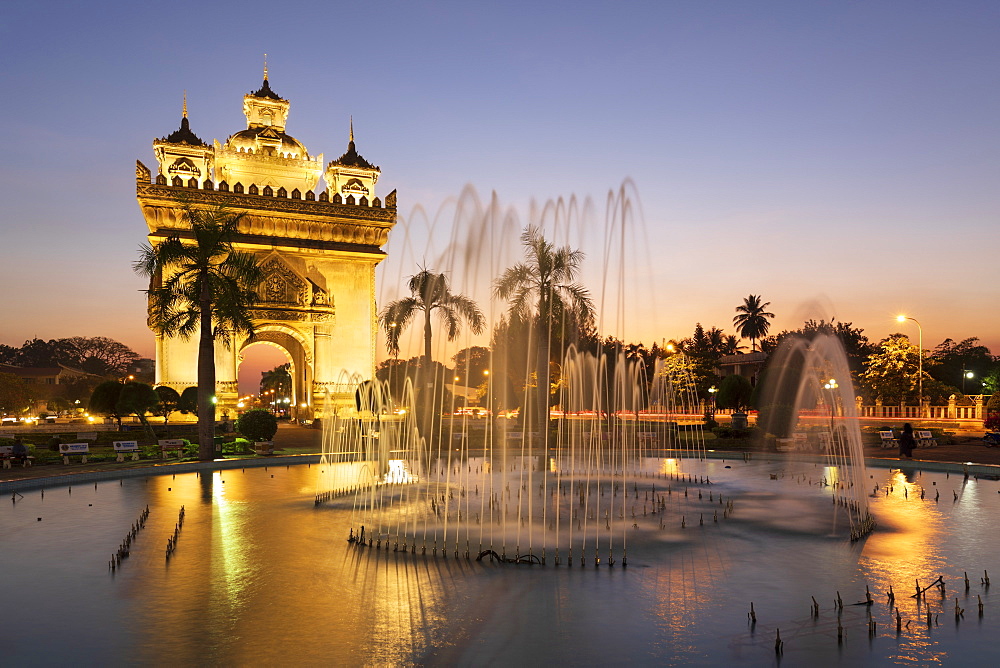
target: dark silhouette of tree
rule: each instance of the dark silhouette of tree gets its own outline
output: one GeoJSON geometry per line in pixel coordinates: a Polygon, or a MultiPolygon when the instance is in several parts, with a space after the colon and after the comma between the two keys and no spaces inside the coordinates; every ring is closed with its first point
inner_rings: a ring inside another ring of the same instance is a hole
{"type": "Polygon", "coordinates": [[[988,348],[980,344],[978,338],[973,337],[957,342],[949,338],[934,348],[928,357],[938,363],[930,371],[930,375],[937,380],[960,391],[975,395],[983,392],[983,383],[997,363],[988,348]],[[963,379],[964,372],[972,372],[972,378],[963,379]]]}
{"type": "Polygon", "coordinates": [[[150,279],[149,298],[149,323],[154,332],[160,335],[189,338],[197,333],[199,340],[198,367],[198,414],[199,458],[206,461],[214,458],[215,404],[216,371],[215,366],[215,340],[220,339],[227,342],[236,334],[252,335],[254,331],[251,310],[257,301],[256,289],[264,277],[255,255],[235,249],[234,243],[244,214],[227,212],[224,208],[198,209],[186,204],[183,210],[191,229],[183,235],[175,234],[154,246],[144,244],[140,249],[140,258],[133,265],[136,272],[150,279]]]}
{"type": "Polygon", "coordinates": [[[862,385],[862,374],[869,356],[875,352],[876,348],[863,333],[863,328],[854,328],[850,322],[841,322],[810,319],[806,321],[800,329],[794,330],[784,330],[777,334],[765,337],[760,340],[760,349],[767,353],[772,353],[787,336],[799,336],[810,340],[820,333],[837,336],[844,347],[853,380],[857,388],[862,385]]]}
{"type": "Polygon", "coordinates": [[[719,385],[716,403],[719,408],[728,409],[743,410],[749,407],[753,388],[749,379],[740,375],[733,374],[724,377],[719,385]]]}
{"type": "Polygon", "coordinates": [[[116,411],[120,417],[133,414],[137,416],[144,429],[151,438],[155,439],[155,435],[152,430],[146,417],[146,413],[155,409],[159,402],[159,396],[149,384],[133,381],[122,384],[117,402],[116,411]]]}
{"type": "Polygon", "coordinates": [[[746,347],[740,344],[740,337],[733,335],[726,335],[723,341],[722,350],[722,355],[729,355],[742,354],[742,352],[746,347]]]}
{"type": "Polygon", "coordinates": [[[751,294],[744,299],[744,303],[736,308],[737,315],[733,317],[733,322],[742,338],[750,338],[752,343],[751,350],[756,350],[756,340],[766,336],[770,325],[769,318],[775,318],[774,314],[765,310],[771,302],[761,303],[761,296],[751,294]]]}
{"type": "Polygon", "coordinates": [[[494,285],[494,293],[498,298],[508,301],[511,321],[531,322],[534,330],[535,359],[536,413],[529,418],[534,425],[542,425],[548,419],[550,348],[555,333],[571,324],[582,329],[592,323],[594,307],[588,290],[575,281],[584,257],[583,252],[567,247],[557,247],[545,239],[536,227],[528,226],[520,238],[525,250],[525,261],[506,269],[494,285]]]}
{"type": "Polygon", "coordinates": [[[30,406],[32,399],[32,393],[27,383],[15,374],[5,373],[0,373],[0,412],[19,415],[30,406]]]}
{"type": "Polygon", "coordinates": [[[123,408],[119,406],[119,400],[123,387],[122,383],[115,381],[106,381],[97,386],[94,390],[91,396],[88,409],[90,413],[95,413],[116,420],[119,431],[121,427],[121,421],[123,408]]]}
{"type": "Polygon", "coordinates": [[[274,389],[277,396],[288,397],[291,393],[291,386],[290,363],[286,363],[275,367],[269,371],[261,372],[261,379],[259,387],[259,391],[262,396],[264,392],[274,389]]]}
{"type": "Polygon", "coordinates": [[[188,387],[181,392],[177,410],[185,414],[193,413],[197,415],[198,407],[199,392],[197,387],[188,387]]]}
{"type": "Polygon", "coordinates": [[[181,399],[180,394],[174,389],[168,386],[162,385],[154,388],[159,401],[155,409],[155,414],[164,418],[164,424],[167,424],[170,413],[179,410],[181,399]]]}
{"type": "Polygon", "coordinates": [[[476,303],[467,296],[451,293],[448,277],[444,274],[423,269],[409,279],[407,286],[411,295],[389,303],[378,317],[386,335],[388,351],[394,355],[399,355],[399,333],[418,317],[422,315],[424,350],[424,355],[419,369],[418,398],[421,425],[425,434],[430,434],[436,421],[432,417],[441,413],[444,376],[432,373],[432,321],[435,314],[445,326],[447,341],[453,341],[458,337],[463,321],[467,322],[473,333],[478,334],[485,328],[486,320],[476,303]]]}
{"type": "Polygon", "coordinates": [[[423,316],[424,357],[429,365],[432,358],[432,316],[437,314],[446,327],[446,334],[449,341],[455,340],[460,332],[462,320],[467,321],[473,333],[480,334],[485,326],[485,318],[476,303],[468,297],[451,293],[449,282],[445,274],[440,274],[423,269],[410,278],[407,285],[411,295],[392,302],[380,313],[379,320],[386,334],[388,351],[397,356],[399,352],[399,335],[419,314],[423,316]]]}

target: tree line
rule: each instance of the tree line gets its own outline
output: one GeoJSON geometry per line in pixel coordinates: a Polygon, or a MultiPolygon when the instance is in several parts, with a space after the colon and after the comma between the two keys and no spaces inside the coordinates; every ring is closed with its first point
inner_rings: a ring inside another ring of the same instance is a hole
{"type": "MultiPolygon", "coordinates": [[[[613,337],[601,337],[594,325],[594,308],[587,289],[574,281],[584,257],[581,252],[549,243],[535,227],[527,227],[521,238],[526,260],[505,270],[493,284],[493,296],[508,303],[508,309],[491,331],[490,345],[467,348],[453,356],[451,368],[431,359],[434,314],[440,316],[448,341],[456,340],[464,321],[476,335],[486,326],[480,308],[467,296],[452,294],[447,275],[423,268],[407,282],[411,295],[388,304],[378,315],[391,354],[398,355],[400,333],[418,318],[422,328],[424,354],[405,361],[394,359],[380,363],[377,375],[398,392],[407,376],[417,389],[454,380],[456,384],[477,387],[481,398],[490,386],[498,408],[519,408],[544,420],[549,406],[558,403],[562,357],[571,345],[578,351],[602,355],[612,365],[620,359],[640,364],[648,383],[652,383],[656,361],[678,356],[669,366],[689,372],[702,399],[708,399],[719,389],[721,403],[746,404],[749,382],[736,391],[733,379],[726,387],[719,368],[723,357],[746,353],[742,340],[750,339],[750,352],[772,353],[788,337],[811,339],[819,333],[835,336],[843,343],[854,386],[865,402],[917,404],[919,387],[926,402],[943,403],[954,395],[959,402],[969,402],[967,395],[994,394],[1000,384],[1000,360],[974,337],[959,341],[947,339],[930,351],[920,351],[905,334],[894,333],[874,343],[850,322],[807,320],[800,328],[770,334],[770,320],[775,317],[761,295],[749,294],[735,309],[733,334],[697,323],[691,336],[660,345],[621,341],[613,337]],[[488,385],[471,367],[492,373],[488,385]]],[[[424,406],[424,414],[437,413],[442,406],[424,406]]]]}

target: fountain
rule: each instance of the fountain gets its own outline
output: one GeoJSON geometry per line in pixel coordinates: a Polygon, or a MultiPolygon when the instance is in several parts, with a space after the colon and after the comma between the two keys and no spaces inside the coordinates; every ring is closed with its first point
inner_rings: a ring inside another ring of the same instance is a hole
{"type": "Polygon", "coordinates": [[[791,336],[785,339],[770,359],[761,396],[762,418],[759,423],[766,433],[785,436],[786,448],[791,434],[791,448],[811,441],[827,458],[834,476],[826,482],[832,486],[834,503],[845,510],[849,519],[851,540],[858,540],[874,530],[875,522],[868,508],[867,476],[864,461],[864,452],[856,409],[855,394],[843,345],[833,334],[818,333],[811,339],[791,336]]]}
{"type": "MultiPolygon", "coordinates": [[[[510,425],[489,423],[479,444],[471,444],[468,431],[447,431],[433,442],[423,440],[408,414],[400,417],[386,385],[368,382],[358,386],[356,408],[341,408],[324,426],[322,474],[315,499],[317,504],[349,495],[355,517],[348,539],[358,546],[421,555],[489,559],[505,563],[628,566],[628,540],[649,532],[703,520],[707,508],[695,509],[694,498],[713,504],[707,511],[714,522],[729,516],[732,501],[708,491],[709,479],[664,468],[661,456],[705,458],[700,415],[691,413],[692,389],[660,363],[653,386],[651,411],[644,409],[642,388],[647,385],[639,365],[620,355],[614,360],[578,352],[571,346],[564,359],[562,416],[550,433],[527,432],[510,425]]],[[[412,386],[407,385],[401,404],[412,405],[412,386]]]]}
{"type": "MultiPolygon", "coordinates": [[[[627,355],[623,344],[606,351],[599,342],[585,352],[571,338],[586,329],[566,310],[553,309],[563,318],[539,325],[513,308],[507,314],[490,277],[506,273],[495,257],[515,265],[515,217],[494,199],[486,206],[467,190],[455,207],[454,231],[444,252],[436,255],[435,269],[445,268],[455,286],[484,300],[490,331],[495,332],[489,366],[506,371],[493,374],[482,389],[482,402],[494,412],[517,405],[522,413],[518,420],[441,418],[446,381],[437,370],[417,369],[420,384],[379,382],[346,379],[338,394],[337,417],[324,423],[323,477],[316,493],[316,504],[347,497],[355,516],[347,536],[354,546],[414,554],[546,565],[628,565],[629,542],[649,543],[652,535],[705,522],[705,509],[689,502],[711,496],[709,476],[663,463],[706,459],[702,417],[707,406],[698,396],[683,353],[660,356],[651,370],[627,355]],[[548,387],[558,377],[556,420],[538,419],[536,387],[548,387]],[[552,341],[565,342],[558,363],[538,363],[539,351],[560,346],[552,341]],[[421,401],[434,407],[432,419],[421,420],[422,436],[412,410],[421,401]],[[488,267],[477,266],[478,258],[487,258],[488,267]]],[[[874,528],[865,493],[863,455],[844,352],[829,336],[806,346],[792,342],[777,356],[782,371],[772,373],[789,415],[821,409],[832,419],[820,435],[831,464],[829,480],[834,510],[848,519],[847,536],[856,541],[874,528]],[[841,385],[824,393],[816,391],[818,378],[843,378],[841,385]],[[784,399],[789,383],[795,384],[791,398],[784,399]]],[[[597,318],[623,343],[629,297],[640,292],[627,285],[626,265],[637,250],[626,241],[634,236],[632,193],[628,184],[608,198],[602,229],[597,318]]],[[[571,233],[585,244],[594,206],[572,200],[535,209],[522,240],[529,258],[544,245],[537,242],[544,227],[553,238],[568,239],[571,233]]],[[[728,519],[732,510],[722,499],[722,520],[728,519]]],[[[720,517],[715,506],[708,515],[715,525],[720,517]]],[[[554,258],[560,246],[548,247],[554,258]]]]}

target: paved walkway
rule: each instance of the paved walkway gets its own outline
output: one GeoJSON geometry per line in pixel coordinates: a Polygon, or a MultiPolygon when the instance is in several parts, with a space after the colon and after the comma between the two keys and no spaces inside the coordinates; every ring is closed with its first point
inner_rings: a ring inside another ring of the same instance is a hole
{"type": "MultiPolygon", "coordinates": [[[[0,488],[7,482],[35,479],[50,479],[53,485],[62,484],[68,477],[81,474],[110,473],[121,471],[143,470],[161,469],[163,472],[190,468],[194,461],[179,462],[175,460],[148,459],[137,461],[127,461],[120,463],[113,461],[80,463],[76,461],[68,465],[56,464],[41,465],[23,468],[16,464],[10,469],[0,469],[0,488]]],[[[318,430],[282,424],[274,439],[276,449],[284,453],[271,457],[263,457],[253,454],[240,457],[232,456],[223,459],[227,466],[236,466],[233,462],[241,462],[245,465],[285,458],[296,458],[302,455],[319,455],[321,448],[321,432],[318,430]]],[[[218,465],[219,459],[214,462],[198,462],[200,468],[211,468],[218,465]]]]}
{"type": "MultiPolygon", "coordinates": [[[[255,455],[240,457],[227,457],[223,462],[166,462],[157,459],[124,462],[75,463],[68,465],[54,464],[24,468],[0,469],[0,489],[7,482],[31,479],[48,479],[40,484],[62,484],[68,475],[101,473],[103,477],[114,478],[116,471],[140,469],[162,469],[154,474],[171,470],[190,469],[192,465],[203,468],[262,465],[268,462],[297,459],[303,455],[318,455],[321,450],[321,434],[319,430],[292,425],[282,424],[274,440],[279,454],[266,458],[255,455]]],[[[988,448],[983,445],[981,434],[971,433],[960,437],[957,443],[929,448],[919,448],[914,451],[914,464],[921,462],[962,465],[968,463],[979,465],[1000,467],[1000,448],[988,448]]],[[[882,465],[898,459],[898,451],[869,445],[865,450],[865,457],[881,461],[882,465]]]]}

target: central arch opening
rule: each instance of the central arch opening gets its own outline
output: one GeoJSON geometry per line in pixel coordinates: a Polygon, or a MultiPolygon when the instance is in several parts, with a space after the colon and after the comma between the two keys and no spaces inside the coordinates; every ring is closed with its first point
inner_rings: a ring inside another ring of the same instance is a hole
{"type": "MultiPolygon", "coordinates": [[[[263,375],[273,372],[283,365],[289,365],[289,371],[292,361],[292,357],[285,349],[276,344],[269,342],[251,343],[241,351],[238,372],[238,383],[240,396],[244,397],[260,394],[263,375]]],[[[287,390],[291,391],[290,385],[287,390]]]]}
{"type": "Polygon", "coordinates": [[[237,358],[237,379],[243,410],[250,408],[264,408],[272,411],[279,417],[297,420],[312,418],[309,388],[312,382],[310,360],[301,342],[289,333],[266,328],[258,331],[253,340],[244,344],[237,358]]]}

